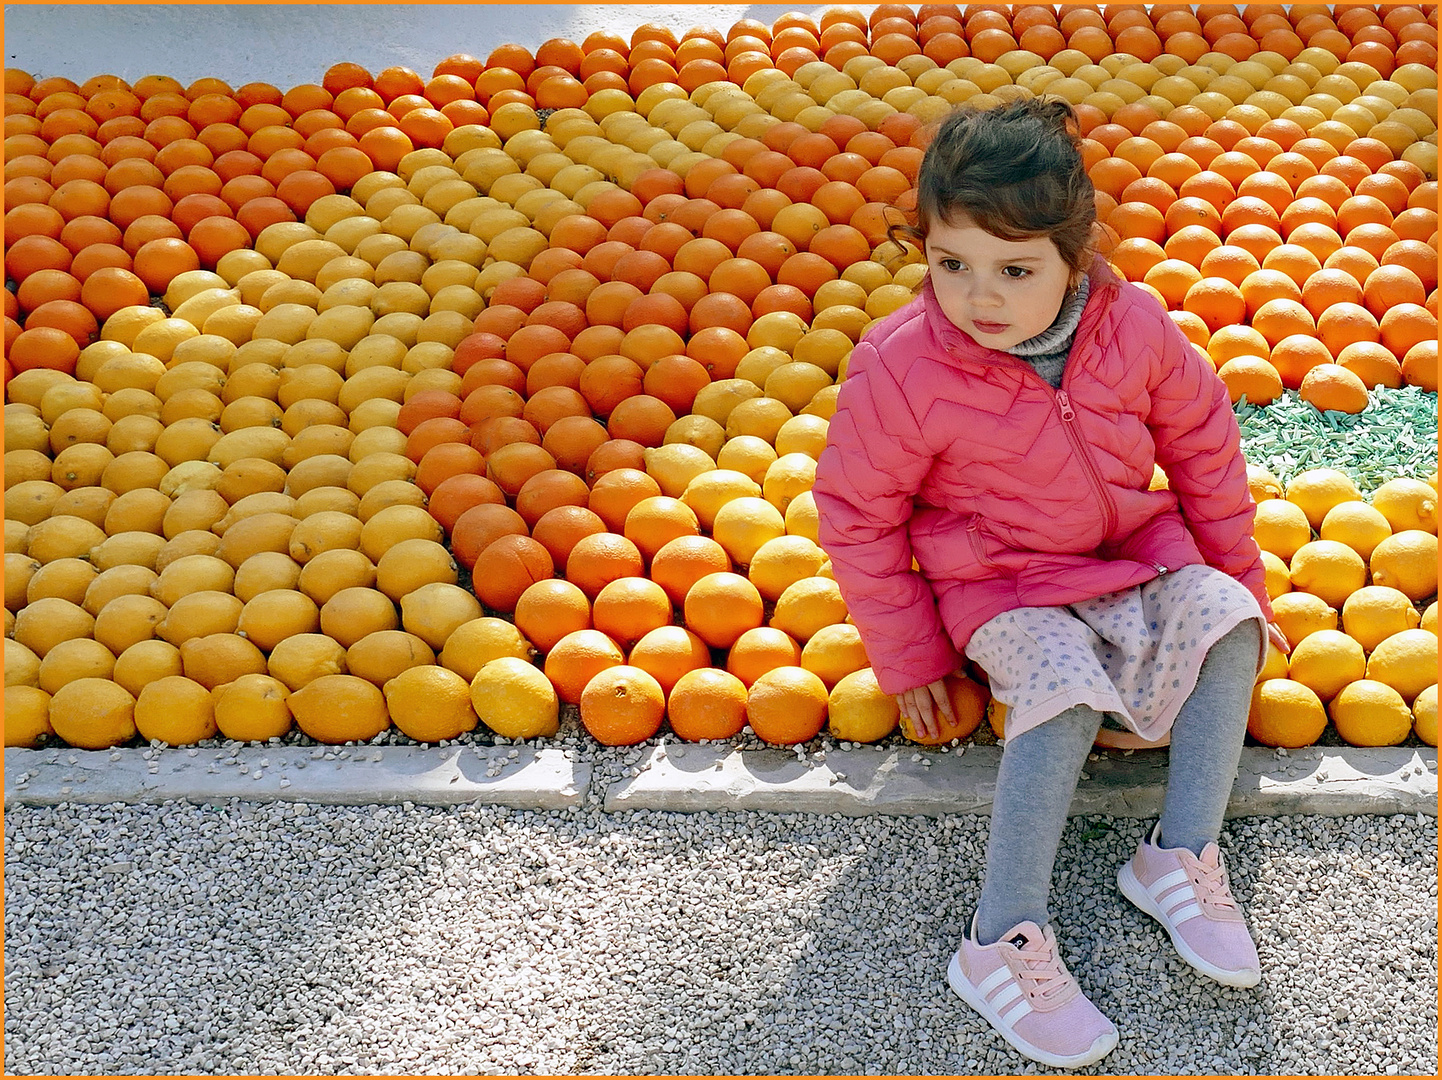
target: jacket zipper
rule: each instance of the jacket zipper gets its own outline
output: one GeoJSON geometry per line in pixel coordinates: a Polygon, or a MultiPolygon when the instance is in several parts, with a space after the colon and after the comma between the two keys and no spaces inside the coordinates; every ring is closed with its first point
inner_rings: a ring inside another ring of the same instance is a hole
{"type": "Polygon", "coordinates": [[[967,535],[972,548],[973,554],[979,564],[983,566],[989,566],[990,562],[986,556],[983,542],[980,536],[980,515],[973,515],[966,524],[967,535]]]}
{"type": "Polygon", "coordinates": [[[1108,493],[1089,452],[1075,426],[1076,415],[1070,403],[1069,395],[1063,390],[1055,390],[1055,395],[1064,430],[1077,456],[1082,462],[1096,492],[1103,511],[1105,529],[1104,536],[1111,536],[1117,524],[1118,516],[1114,502],[1108,493]]]}

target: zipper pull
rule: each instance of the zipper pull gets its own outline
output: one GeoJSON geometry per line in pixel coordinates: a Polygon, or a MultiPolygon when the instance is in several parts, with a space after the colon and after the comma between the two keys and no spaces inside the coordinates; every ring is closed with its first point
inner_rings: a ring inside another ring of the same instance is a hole
{"type": "Polygon", "coordinates": [[[1159,564],[1155,564],[1155,568],[1160,576],[1169,573],[1169,569],[1167,566],[1159,564]]]}
{"type": "Polygon", "coordinates": [[[1057,400],[1061,419],[1065,422],[1070,422],[1075,419],[1075,414],[1070,405],[1069,397],[1066,392],[1058,390],[1057,395],[1057,400]]]}

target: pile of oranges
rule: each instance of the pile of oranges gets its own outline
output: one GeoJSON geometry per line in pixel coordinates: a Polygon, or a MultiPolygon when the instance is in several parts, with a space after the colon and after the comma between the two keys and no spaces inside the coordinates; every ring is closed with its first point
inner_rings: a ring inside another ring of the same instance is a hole
{"type": "MultiPolygon", "coordinates": [[[[77,83],[7,69],[6,122],[6,744],[282,737],[293,725],[325,742],[372,739],[392,725],[421,742],[456,738],[481,723],[506,738],[554,734],[563,703],[604,743],[639,743],[668,724],[679,737],[728,739],[747,726],[776,744],[805,743],[827,725],[840,740],[876,741],[897,725],[894,701],[879,691],[824,555],[810,488],[851,347],[870,325],[908,302],[925,266],[915,249],[887,237],[913,204],[928,126],[959,104],[1056,94],[1074,104],[1095,190],[1104,253],[1121,275],[1154,292],[1235,400],[1263,404],[1293,392],[1322,410],[1361,412],[1381,388],[1437,389],[1436,6],[843,6],[725,30],[644,27],[442,60],[427,79],[406,67],[371,73],[349,62],[290,89],[161,76],[77,83]]],[[[1359,726],[1346,698],[1349,741],[1435,740],[1435,587],[1408,578],[1401,632],[1434,635],[1428,686],[1416,686],[1418,639],[1408,638],[1402,686],[1362,704],[1390,717],[1359,726]]],[[[1350,560],[1312,548],[1300,568],[1282,561],[1276,589],[1315,596],[1335,616],[1352,591],[1385,586],[1350,560]]],[[[1409,487],[1405,559],[1410,574],[1436,511],[1409,487]]],[[[964,739],[982,722],[987,694],[969,678],[952,686],[964,739]]],[[[1258,715],[1278,718],[1296,703],[1274,658],[1258,715]]],[[[1261,741],[1297,740],[1292,727],[1253,725],[1261,741]]]]}

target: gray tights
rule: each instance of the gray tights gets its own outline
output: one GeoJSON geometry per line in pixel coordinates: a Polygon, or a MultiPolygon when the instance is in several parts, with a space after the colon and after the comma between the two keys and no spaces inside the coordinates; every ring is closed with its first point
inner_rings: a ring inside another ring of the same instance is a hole
{"type": "MultiPolygon", "coordinates": [[[[1055,858],[1077,782],[1102,720],[1102,713],[1078,705],[1006,742],[998,774],[988,842],[985,879],[977,913],[977,942],[990,945],[1025,919],[1044,926],[1048,919],[1047,903],[1055,858]]],[[[1198,855],[1206,843],[1217,840],[1237,769],[1244,738],[1260,634],[1257,621],[1249,620],[1227,633],[1210,649],[1200,669],[1196,686],[1172,726],[1167,789],[1161,819],[1161,846],[1188,848],[1198,855]]]]}

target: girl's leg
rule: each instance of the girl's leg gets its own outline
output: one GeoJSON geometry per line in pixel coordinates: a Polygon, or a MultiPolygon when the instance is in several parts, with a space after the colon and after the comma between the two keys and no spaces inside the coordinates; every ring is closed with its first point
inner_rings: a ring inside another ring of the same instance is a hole
{"type": "Polygon", "coordinates": [[[985,878],[976,918],[976,942],[981,945],[993,944],[1018,923],[1029,920],[1043,927],[1048,919],[1047,904],[1056,853],[1079,776],[1102,720],[1102,714],[1086,706],[1075,706],[1014,738],[1006,740],[997,780],[989,833],[985,878]]]}
{"type": "Polygon", "coordinates": [[[1169,774],[1158,845],[1164,848],[1185,847],[1198,856],[1206,844],[1217,840],[1236,775],[1245,734],[1260,634],[1257,621],[1248,620],[1227,633],[1210,649],[1200,669],[1197,685],[1174,722],[1171,735],[1169,774]]]}

